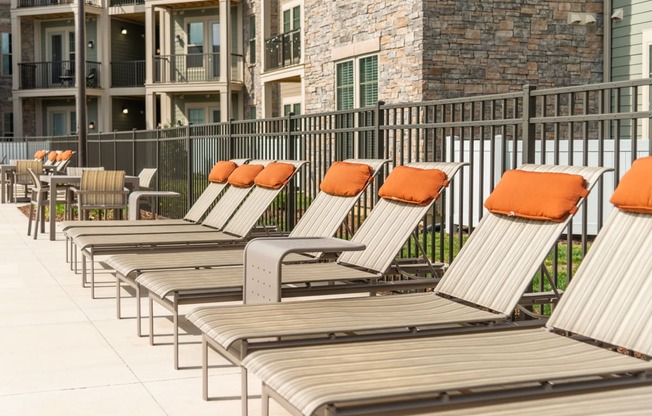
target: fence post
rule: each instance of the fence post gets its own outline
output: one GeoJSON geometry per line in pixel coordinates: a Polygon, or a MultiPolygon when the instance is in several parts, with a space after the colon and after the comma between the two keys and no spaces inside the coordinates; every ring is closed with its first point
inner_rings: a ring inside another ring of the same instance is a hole
{"type": "MultiPolygon", "coordinates": [[[[295,227],[296,209],[296,191],[295,176],[288,184],[286,192],[286,230],[290,231],[295,227]]],[[[290,112],[286,119],[287,126],[286,131],[286,140],[287,156],[289,160],[296,160],[296,155],[293,132],[295,131],[295,124],[294,113],[290,112]]]]}
{"type": "Polygon", "coordinates": [[[113,145],[114,149],[113,156],[114,154],[113,161],[113,169],[116,170],[117,170],[117,130],[114,130],[113,135],[113,145]]]}
{"type": "Polygon", "coordinates": [[[376,103],[375,110],[374,120],[375,126],[375,130],[376,146],[375,157],[379,159],[384,158],[385,149],[384,142],[384,130],[380,128],[385,124],[384,115],[384,111],[380,108],[386,103],[383,101],[379,101],[376,103]]]}
{"type": "Polygon", "coordinates": [[[187,198],[188,208],[192,206],[193,200],[193,165],[192,161],[193,157],[192,141],[190,135],[190,127],[188,124],[185,128],[186,135],[187,161],[187,198]]]}
{"type": "Polygon", "coordinates": [[[233,119],[229,119],[227,123],[227,135],[229,150],[228,148],[229,159],[234,159],[236,158],[235,151],[234,139],[232,135],[232,130],[233,126],[232,123],[233,119]]]}
{"type": "Polygon", "coordinates": [[[522,135],[523,133],[522,163],[535,163],[535,144],[536,126],[530,120],[536,116],[536,98],[531,95],[532,91],[536,90],[536,86],[530,85],[525,85],[523,88],[523,118],[522,135]]]}
{"type": "Polygon", "coordinates": [[[132,169],[133,175],[137,175],[137,165],[136,158],[137,160],[136,154],[137,150],[136,141],[136,130],[134,127],[132,130],[132,169]]]}
{"type": "Polygon", "coordinates": [[[155,152],[156,150],[156,186],[157,186],[156,190],[160,190],[160,177],[161,173],[160,164],[160,129],[157,128],[155,137],[156,139],[155,152]]]}

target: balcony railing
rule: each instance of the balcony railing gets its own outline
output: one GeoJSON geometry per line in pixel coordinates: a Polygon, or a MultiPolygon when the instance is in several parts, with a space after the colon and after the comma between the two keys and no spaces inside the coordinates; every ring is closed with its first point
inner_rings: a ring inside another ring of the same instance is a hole
{"type": "MultiPolygon", "coordinates": [[[[75,61],[54,61],[52,62],[19,63],[19,89],[63,88],[70,88],[75,87],[76,83],[75,76],[75,61]]],[[[98,88],[100,85],[100,71],[101,63],[88,61],[86,63],[87,70],[86,81],[87,86],[93,88],[98,88]]]]}
{"type": "Polygon", "coordinates": [[[145,83],[145,60],[139,61],[111,62],[111,87],[142,87],[145,83]]]}
{"type": "Polygon", "coordinates": [[[220,53],[208,53],[206,54],[161,55],[155,56],[154,61],[155,68],[154,83],[178,83],[201,82],[214,81],[219,80],[220,74],[220,53]]]}
{"type": "Polygon", "coordinates": [[[73,4],[76,0],[18,0],[17,7],[19,8],[40,7],[55,6],[60,5],[73,4]]]}
{"type": "Polygon", "coordinates": [[[299,64],[301,59],[301,35],[300,28],[292,31],[285,33],[266,39],[265,44],[265,70],[273,70],[299,64]]]}
{"type": "Polygon", "coordinates": [[[110,0],[110,5],[111,7],[115,6],[132,5],[144,4],[146,0],[110,0]]]}

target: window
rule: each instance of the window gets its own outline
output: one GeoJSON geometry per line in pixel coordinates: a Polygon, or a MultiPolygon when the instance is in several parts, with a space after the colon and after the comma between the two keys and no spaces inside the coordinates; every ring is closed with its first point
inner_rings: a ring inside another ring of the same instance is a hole
{"type": "Polygon", "coordinates": [[[188,124],[191,125],[205,124],[205,117],[204,119],[205,112],[204,108],[190,108],[187,110],[187,114],[188,124]]]}
{"type": "Polygon", "coordinates": [[[378,99],[378,59],[377,54],[338,63],[336,69],[336,110],[345,110],[357,107],[365,107],[374,106],[378,99]]]}
{"type": "Polygon", "coordinates": [[[2,63],[1,74],[7,76],[12,74],[12,38],[11,33],[3,32],[0,37],[1,51],[1,59],[2,63]]]}
{"type": "Polygon", "coordinates": [[[255,16],[253,15],[249,17],[249,63],[252,64],[256,63],[256,33],[255,16]]]}
{"type": "Polygon", "coordinates": [[[2,123],[3,122],[2,128],[3,128],[2,132],[2,136],[5,137],[13,137],[14,135],[13,113],[9,112],[5,113],[3,113],[2,123]]]}
{"type": "Polygon", "coordinates": [[[300,19],[301,13],[300,6],[295,6],[295,7],[287,9],[283,11],[283,33],[287,33],[294,30],[301,28],[300,22],[301,18],[300,19]]]}
{"type": "Polygon", "coordinates": [[[301,104],[299,103],[294,103],[290,104],[284,104],[283,108],[283,112],[284,116],[288,116],[291,112],[295,115],[300,115],[301,113],[301,104]]]}

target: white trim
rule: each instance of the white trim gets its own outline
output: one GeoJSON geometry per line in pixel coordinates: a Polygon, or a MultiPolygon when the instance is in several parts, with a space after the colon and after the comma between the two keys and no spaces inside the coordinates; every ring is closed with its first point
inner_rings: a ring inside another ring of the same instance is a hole
{"type": "MultiPolygon", "coordinates": [[[[380,56],[376,53],[372,53],[353,57],[334,62],[335,67],[334,70],[334,96],[335,110],[338,111],[337,104],[337,86],[338,82],[337,73],[337,65],[340,64],[351,61],[353,62],[353,81],[354,89],[353,93],[354,101],[353,108],[360,108],[360,76],[359,72],[360,68],[360,60],[364,59],[369,57],[376,56],[378,60],[378,65],[380,65],[380,56]]],[[[378,86],[380,83],[380,79],[378,79],[378,86]]]]}
{"type": "Polygon", "coordinates": [[[344,60],[348,58],[359,57],[362,55],[368,55],[380,52],[380,37],[377,38],[363,41],[333,49],[331,57],[333,61],[344,60]]]}
{"type": "MultiPolygon", "coordinates": [[[[650,77],[649,70],[650,72],[650,65],[652,62],[652,56],[650,56],[650,49],[652,46],[652,29],[642,30],[642,38],[641,45],[642,49],[641,72],[641,78],[646,78],[650,77]]],[[[645,87],[642,87],[641,106],[642,104],[641,111],[650,111],[650,101],[651,95],[649,86],[645,87]]],[[[641,131],[639,136],[643,138],[650,138],[650,124],[649,119],[643,118],[641,121],[641,131]]]]}

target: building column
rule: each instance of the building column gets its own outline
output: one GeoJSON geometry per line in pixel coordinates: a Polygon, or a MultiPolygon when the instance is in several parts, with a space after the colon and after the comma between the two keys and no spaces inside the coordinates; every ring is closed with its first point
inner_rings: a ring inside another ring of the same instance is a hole
{"type": "Polygon", "coordinates": [[[23,120],[22,101],[23,100],[15,96],[12,98],[13,104],[13,109],[14,131],[14,137],[24,137],[23,120]]]}
{"type": "MultiPolygon", "coordinates": [[[[19,90],[20,71],[18,65],[21,60],[22,52],[21,25],[22,19],[19,17],[11,15],[12,52],[12,56],[13,60],[12,65],[12,90],[19,90]]],[[[16,130],[17,123],[14,121],[14,129],[16,130]]],[[[15,119],[16,122],[19,119],[15,119]]],[[[22,125],[21,130],[22,132],[22,125]]]]}
{"type": "Polygon", "coordinates": [[[146,126],[145,128],[149,130],[157,128],[156,113],[156,94],[148,91],[145,96],[145,106],[146,126]]]}
{"type": "Polygon", "coordinates": [[[231,120],[232,116],[231,110],[232,106],[230,97],[231,89],[231,55],[232,51],[231,23],[230,0],[220,0],[219,16],[221,45],[220,46],[220,80],[226,82],[226,95],[221,95],[221,99],[226,97],[226,100],[222,100],[220,106],[225,121],[231,120]]]}
{"type": "Polygon", "coordinates": [[[146,60],[145,67],[145,85],[151,85],[154,80],[154,66],[155,44],[155,40],[154,36],[155,30],[155,8],[146,2],[145,7],[145,56],[146,60]]]}

